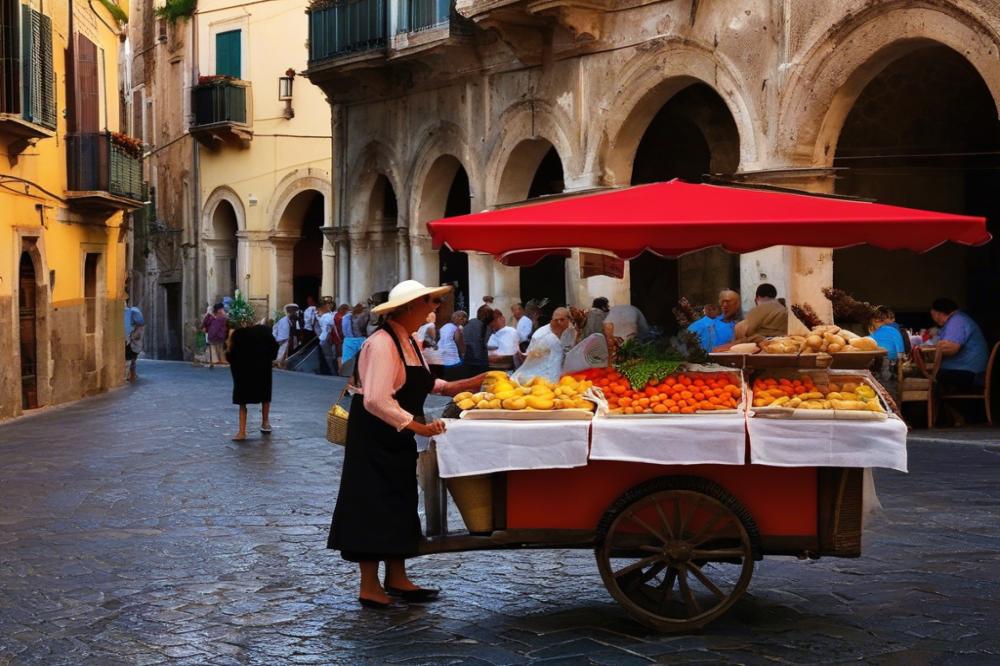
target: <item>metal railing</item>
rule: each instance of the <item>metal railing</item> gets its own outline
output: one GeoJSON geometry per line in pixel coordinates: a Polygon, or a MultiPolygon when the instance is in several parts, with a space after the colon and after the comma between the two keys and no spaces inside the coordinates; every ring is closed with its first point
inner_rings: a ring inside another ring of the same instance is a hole
{"type": "Polygon", "coordinates": [[[109,132],[72,134],[66,137],[69,191],[98,191],[138,201],[145,201],[145,185],[142,172],[142,158],[114,142],[109,132]]]}
{"type": "Polygon", "coordinates": [[[194,127],[224,123],[231,123],[249,127],[251,90],[249,82],[235,79],[219,78],[219,79],[193,86],[194,127]]]}
{"type": "Polygon", "coordinates": [[[316,62],[351,53],[361,52],[385,47],[386,43],[388,19],[386,8],[386,0],[332,0],[331,4],[309,11],[309,63],[316,62]]]}
{"type": "Polygon", "coordinates": [[[436,27],[449,22],[453,5],[453,0],[397,0],[399,4],[399,25],[398,32],[413,32],[436,27]]]}

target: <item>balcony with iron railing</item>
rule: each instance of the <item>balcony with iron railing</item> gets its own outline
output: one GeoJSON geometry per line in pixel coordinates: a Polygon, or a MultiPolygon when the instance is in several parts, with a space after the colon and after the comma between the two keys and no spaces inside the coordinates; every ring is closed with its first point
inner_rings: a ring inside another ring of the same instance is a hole
{"type": "Polygon", "coordinates": [[[252,138],[252,89],[249,82],[222,76],[204,76],[199,78],[199,83],[192,88],[192,101],[193,119],[190,132],[201,143],[216,150],[226,143],[234,143],[246,148],[252,138]]]}
{"type": "Polygon", "coordinates": [[[309,28],[309,66],[333,59],[384,49],[387,43],[388,23],[387,0],[330,0],[315,3],[308,12],[309,28]]]}
{"type": "Polygon", "coordinates": [[[143,180],[141,143],[137,139],[110,132],[68,134],[66,138],[68,185],[66,198],[74,207],[110,213],[120,210],[133,210],[142,206],[146,196],[145,184],[143,180]]]}

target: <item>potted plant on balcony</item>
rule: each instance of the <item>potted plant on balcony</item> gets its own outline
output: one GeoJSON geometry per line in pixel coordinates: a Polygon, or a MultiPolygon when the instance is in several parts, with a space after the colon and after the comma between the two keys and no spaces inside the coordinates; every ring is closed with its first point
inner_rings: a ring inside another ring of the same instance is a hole
{"type": "Polygon", "coordinates": [[[211,85],[219,85],[224,84],[230,81],[235,81],[237,78],[227,75],[216,74],[212,75],[200,75],[198,79],[198,86],[211,85]]]}
{"type": "Polygon", "coordinates": [[[339,4],[343,4],[343,0],[310,0],[307,7],[307,12],[317,11],[335,6],[339,4]]]}
{"type": "Polygon", "coordinates": [[[130,157],[138,159],[142,157],[143,149],[143,144],[141,140],[119,132],[111,132],[110,135],[112,144],[120,149],[130,157]]]}

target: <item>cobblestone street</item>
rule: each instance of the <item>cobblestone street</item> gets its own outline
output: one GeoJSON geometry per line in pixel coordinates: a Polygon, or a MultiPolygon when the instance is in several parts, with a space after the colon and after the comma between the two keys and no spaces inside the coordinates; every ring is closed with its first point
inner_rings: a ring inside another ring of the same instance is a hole
{"type": "Polygon", "coordinates": [[[71,406],[50,410],[0,427],[0,664],[537,663],[889,663],[908,664],[997,663],[1000,659],[1000,533],[1000,435],[996,431],[920,433],[910,441],[911,473],[877,472],[878,490],[885,509],[869,526],[861,560],[768,558],[759,564],[748,593],[729,614],[697,635],[663,637],[632,623],[604,590],[590,551],[495,552],[440,555],[413,561],[414,580],[445,588],[439,603],[387,613],[358,608],[355,569],[324,548],[343,452],[324,441],[324,414],[340,384],[328,378],[276,372],[272,435],[258,433],[259,413],[251,411],[251,441],[231,443],[236,417],[228,370],[196,368],[181,363],[141,362],[139,383],[71,406]]]}

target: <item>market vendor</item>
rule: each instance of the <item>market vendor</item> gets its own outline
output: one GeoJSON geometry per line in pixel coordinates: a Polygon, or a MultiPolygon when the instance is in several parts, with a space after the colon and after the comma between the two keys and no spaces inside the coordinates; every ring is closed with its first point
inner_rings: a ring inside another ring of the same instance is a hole
{"type": "MultiPolygon", "coordinates": [[[[543,339],[548,335],[553,335],[558,339],[562,346],[565,353],[576,344],[576,332],[571,325],[569,308],[563,307],[559,307],[554,310],[550,323],[540,327],[535,331],[531,338],[532,343],[537,339],[543,339]]],[[[529,344],[529,351],[531,347],[529,344]]]]}
{"type": "Polygon", "coordinates": [[[515,328],[507,326],[505,316],[501,310],[496,309],[492,312],[494,316],[490,326],[491,334],[487,342],[487,347],[489,354],[490,367],[507,369],[513,366],[513,358],[519,349],[519,334],[515,328]]]}
{"type": "Polygon", "coordinates": [[[418,587],[406,576],[405,559],[416,555],[421,534],[416,475],[416,435],[431,437],[444,431],[444,422],[423,423],[423,403],[430,392],[453,396],[465,390],[476,390],[482,384],[483,376],[452,382],[433,379],[414,335],[451,287],[427,287],[412,279],[397,284],[389,293],[387,301],[372,308],[372,314],[386,318],[377,331],[369,337],[360,351],[354,378],[355,393],[351,405],[341,481],[328,540],[328,548],[339,550],[345,560],[359,563],[361,575],[359,601],[365,607],[384,609],[395,607],[389,595],[417,604],[437,598],[439,590],[418,587]],[[386,562],[385,586],[379,581],[379,562],[386,562]]]}
{"type": "Polygon", "coordinates": [[[755,300],[755,306],[747,315],[745,319],[737,324],[734,329],[734,342],[758,342],[769,337],[783,336],[788,334],[788,312],[785,306],[777,300],[777,289],[769,283],[763,283],[756,289],[755,300]]]}

